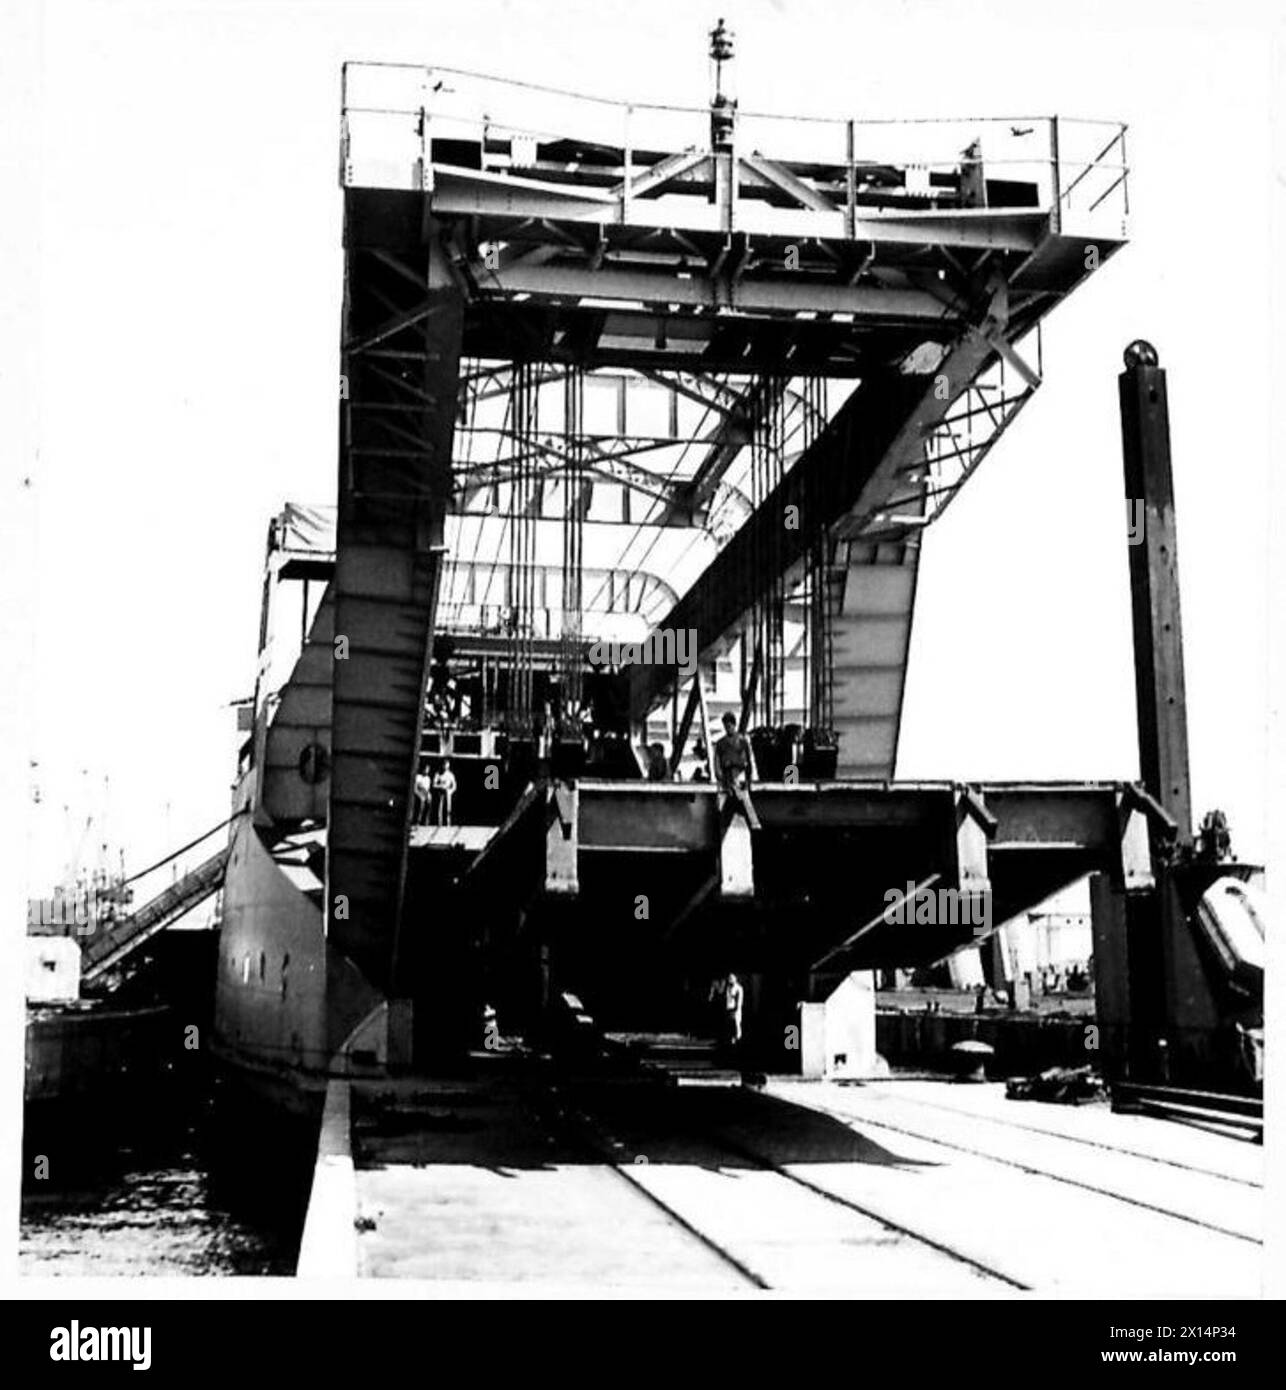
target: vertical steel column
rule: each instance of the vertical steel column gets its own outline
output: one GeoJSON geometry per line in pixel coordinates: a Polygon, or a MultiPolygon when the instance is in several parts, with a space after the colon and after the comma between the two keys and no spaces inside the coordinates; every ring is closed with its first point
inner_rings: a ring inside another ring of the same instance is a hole
{"type": "Polygon", "coordinates": [[[1059,118],[1055,116],[1049,119],[1048,128],[1051,180],[1050,231],[1056,235],[1061,234],[1063,196],[1059,128],[1059,118]]]}
{"type": "Polygon", "coordinates": [[[1188,743],[1176,535],[1165,371],[1158,366],[1155,348],[1139,340],[1125,350],[1126,369],[1118,376],[1123,445],[1125,490],[1130,515],[1143,530],[1129,547],[1138,728],[1141,772],[1146,788],[1178,823],[1181,840],[1191,836],[1192,824],[1188,743]]]}
{"type": "MultiPolygon", "coordinates": [[[[346,196],[346,274],[342,369],[349,383],[348,399],[342,402],[336,555],[332,759],[329,795],[326,888],[328,941],[356,966],[368,985],[387,998],[398,993],[397,967],[409,827],[443,547],[443,526],[452,491],[452,452],[464,300],[437,242],[437,226],[421,220],[419,202],[396,207],[353,189],[346,196]],[[409,274],[392,273],[380,256],[396,256],[409,274]]],[[[337,971],[332,977],[331,1040],[337,1045],[367,1002],[337,971]]]]}

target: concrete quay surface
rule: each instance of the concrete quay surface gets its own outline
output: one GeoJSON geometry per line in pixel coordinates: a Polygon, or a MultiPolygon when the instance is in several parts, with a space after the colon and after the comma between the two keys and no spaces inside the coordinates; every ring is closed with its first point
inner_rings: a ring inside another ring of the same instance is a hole
{"type": "Polygon", "coordinates": [[[443,1292],[481,1284],[521,1296],[739,1296],[766,1291],[833,1298],[1259,1297],[1263,1148],[1239,1139],[1141,1115],[1114,1115],[1103,1105],[1068,1107],[1006,1100],[1002,1085],[890,1079],[858,1086],[774,1078],[754,1089],[727,1078],[566,1077],[492,1057],[465,1079],[331,1082],[299,1275],[423,1280],[443,1292]]]}

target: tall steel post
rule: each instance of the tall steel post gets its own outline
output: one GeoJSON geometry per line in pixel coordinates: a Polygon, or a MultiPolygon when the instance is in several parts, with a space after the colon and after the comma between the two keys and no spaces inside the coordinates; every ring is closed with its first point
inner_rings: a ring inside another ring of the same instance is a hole
{"type": "Polygon", "coordinates": [[[1125,369],[1118,378],[1121,417],[1127,514],[1131,527],[1129,552],[1140,768],[1144,785],[1178,823],[1180,840],[1191,837],[1192,824],[1187,725],[1173,484],[1165,371],[1159,367],[1155,348],[1140,339],[1125,349],[1125,369]]]}

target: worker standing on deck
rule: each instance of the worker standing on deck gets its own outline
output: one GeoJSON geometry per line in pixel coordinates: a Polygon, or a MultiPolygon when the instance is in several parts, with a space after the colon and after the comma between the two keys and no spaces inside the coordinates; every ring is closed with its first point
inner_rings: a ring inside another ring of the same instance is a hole
{"type": "Polygon", "coordinates": [[[730,1046],[735,1048],[740,1045],[742,1037],[742,1019],[744,1000],[744,990],[737,976],[730,972],[726,979],[724,993],[725,1025],[725,1035],[730,1046]]]}
{"type": "Polygon", "coordinates": [[[748,790],[752,773],[750,745],[747,737],[737,729],[737,722],[732,712],[726,712],[722,719],[725,734],[715,745],[714,752],[716,770],[720,786],[725,790],[735,793],[748,790]]]}
{"type": "Polygon", "coordinates": [[[432,780],[436,803],[437,825],[450,826],[452,822],[452,804],[457,785],[456,779],[451,769],[449,760],[444,759],[440,769],[432,780]]]}
{"type": "Polygon", "coordinates": [[[417,773],[414,782],[414,787],[416,808],[415,823],[419,825],[426,825],[430,823],[430,816],[432,796],[432,782],[426,771],[422,768],[417,773]]]}

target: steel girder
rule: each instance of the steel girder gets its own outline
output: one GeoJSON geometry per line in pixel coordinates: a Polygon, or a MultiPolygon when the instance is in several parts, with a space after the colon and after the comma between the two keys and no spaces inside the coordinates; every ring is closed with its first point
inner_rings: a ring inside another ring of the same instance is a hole
{"type": "MultiPolygon", "coordinates": [[[[669,872],[699,885],[702,899],[763,919],[769,932],[782,930],[782,948],[805,950],[812,970],[830,974],[873,965],[926,963],[976,938],[975,924],[892,922],[885,913],[891,890],[902,893],[907,883],[988,900],[987,926],[994,927],[1088,871],[1102,872],[1125,894],[1144,897],[1155,889],[1150,866],[1151,835],[1168,833],[1165,815],[1139,786],[1113,783],[881,783],[759,784],[750,791],[749,853],[742,856],[749,884],[730,883],[719,862],[729,853],[726,796],[712,785],[581,780],[573,797],[542,793],[548,809],[528,828],[528,868],[520,906],[530,906],[543,895],[580,896],[589,905],[642,856],[669,865],[669,872]],[[534,861],[543,826],[545,846],[543,871],[534,861]]],[[[484,858],[499,861],[522,814],[494,837],[484,858]]],[[[657,925],[670,940],[681,922],[657,925]]]]}
{"type": "MultiPolygon", "coordinates": [[[[864,379],[807,451],[722,550],[659,626],[696,630],[702,653],[710,651],[734,628],[765,581],[760,556],[774,553],[783,572],[789,575],[805,560],[811,526],[832,524],[857,504],[867,479],[873,476],[908,414],[924,394],[923,384],[913,378],[894,374],[864,379]],[[787,529],[783,522],[787,507],[795,507],[804,523],[799,529],[787,529]],[[822,516],[812,517],[810,504],[821,507],[822,516]]],[[[631,667],[631,704],[634,717],[642,718],[674,681],[675,671],[659,666],[631,667]]]]}
{"type": "MultiPolygon", "coordinates": [[[[965,461],[949,473],[945,472],[943,437],[954,439],[962,414],[971,421],[971,395],[982,372],[1001,359],[996,345],[1008,342],[1008,284],[997,268],[974,293],[965,329],[929,377],[895,374],[865,378],[762,506],[712,562],[662,625],[697,629],[702,653],[715,649],[741,620],[748,596],[764,583],[763,556],[768,554],[789,581],[800,572],[810,527],[824,527],[834,540],[901,544],[941,511],[1029,396],[1032,387],[976,408],[991,414],[993,427],[960,455],[965,461]],[[797,530],[784,528],[783,517],[791,506],[803,523],[797,530]]],[[[674,672],[652,666],[632,672],[632,708],[640,718],[671,685],[674,672]]]]}
{"type": "MultiPolygon", "coordinates": [[[[452,492],[452,452],[465,298],[442,249],[439,228],[429,219],[391,224],[366,217],[369,209],[349,198],[346,209],[346,272],[342,369],[349,388],[341,409],[335,572],[332,583],[335,643],[326,877],[326,939],[381,993],[395,994],[409,824],[441,562],[444,523],[452,492]],[[400,353],[398,371],[389,373],[370,355],[382,346],[400,353]]],[[[338,1046],[356,1022],[340,997],[357,998],[335,974],[330,1014],[333,1044],[338,1046]]]]}

